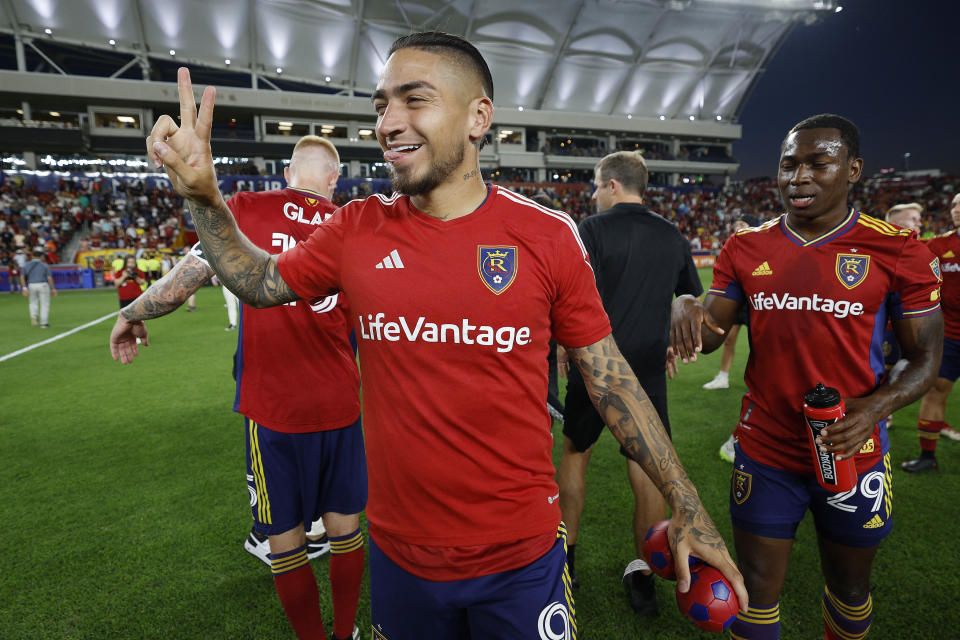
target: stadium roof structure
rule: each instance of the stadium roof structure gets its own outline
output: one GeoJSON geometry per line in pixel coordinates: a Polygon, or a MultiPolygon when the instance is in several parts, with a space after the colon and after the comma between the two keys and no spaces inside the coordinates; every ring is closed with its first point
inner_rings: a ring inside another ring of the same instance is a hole
{"type": "Polygon", "coordinates": [[[135,0],[0,0],[0,32],[14,38],[19,71],[168,81],[177,65],[203,66],[224,76],[241,74],[235,85],[270,90],[312,91],[353,96],[372,92],[390,44],[399,36],[414,31],[435,29],[463,35],[476,44],[490,63],[495,81],[495,105],[500,108],[673,120],[736,121],[757,78],[793,27],[840,9],[834,0],[135,0]]]}

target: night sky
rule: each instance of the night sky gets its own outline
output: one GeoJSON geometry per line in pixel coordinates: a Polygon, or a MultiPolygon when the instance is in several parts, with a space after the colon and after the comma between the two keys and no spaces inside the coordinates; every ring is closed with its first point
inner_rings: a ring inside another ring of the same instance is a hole
{"type": "Polygon", "coordinates": [[[960,175],[960,10],[954,0],[849,0],[841,13],[827,16],[813,26],[798,25],[774,56],[749,97],[739,122],[743,125],[742,140],[734,145],[734,153],[742,164],[737,179],[776,175],[780,142],[790,127],[806,117],[823,112],[834,112],[849,118],[859,127],[865,176],[873,175],[882,168],[903,168],[905,151],[911,153],[909,169],[937,168],[954,175],[960,175]]]}

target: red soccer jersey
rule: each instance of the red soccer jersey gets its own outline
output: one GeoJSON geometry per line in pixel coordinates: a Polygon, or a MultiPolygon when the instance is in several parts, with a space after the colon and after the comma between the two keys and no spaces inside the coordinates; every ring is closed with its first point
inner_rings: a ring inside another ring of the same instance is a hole
{"type": "Polygon", "coordinates": [[[350,300],[364,382],[364,420],[370,489],[367,515],[378,533],[414,545],[459,546],[509,543],[555,531],[561,517],[551,455],[551,422],[545,403],[548,382],[545,363],[550,337],[573,348],[591,345],[612,331],[598,294],[589,260],[572,220],[505,189],[491,185],[487,200],[473,213],[444,223],[414,208],[407,196],[376,196],[346,204],[305,242],[278,258],[281,276],[301,297],[317,297],[342,289],[350,300]]]}
{"type": "MultiPolygon", "coordinates": [[[[742,230],[724,246],[714,270],[714,281],[709,293],[749,303],[751,348],[745,376],[747,389],[736,434],[745,453],[761,463],[796,473],[814,473],[802,413],[803,395],[819,381],[838,389],[844,398],[866,396],[877,387],[885,373],[882,345],[887,318],[898,319],[933,313],[939,308],[939,269],[936,258],[908,231],[852,210],[842,223],[829,232],[809,242],[789,227],[786,214],[757,228],[742,230]]],[[[889,449],[886,430],[878,428],[857,459],[858,472],[870,467],[889,449]]]]}
{"type": "MultiPolygon", "coordinates": [[[[360,414],[359,375],[350,336],[349,310],[341,294],[319,300],[310,298],[267,309],[253,309],[241,303],[238,342],[234,371],[236,382],[235,410],[265,427],[284,433],[314,432],[344,427],[356,421],[360,414]]],[[[327,198],[306,190],[288,188],[282,190],[262,192],[239,192],[227,203],[244,234],[257,246],[273,254],[281,253],[307,237],[337,209],[327,198]]]]}
{"type": "Polygon", "coordinates": [[[960,231],[955,230],[940,235],[927,241],[928,248],[938,257],[943,281],[941,295],[941,303],[944,319],[944,334],[946,338],[960,340],[960,231]]]}

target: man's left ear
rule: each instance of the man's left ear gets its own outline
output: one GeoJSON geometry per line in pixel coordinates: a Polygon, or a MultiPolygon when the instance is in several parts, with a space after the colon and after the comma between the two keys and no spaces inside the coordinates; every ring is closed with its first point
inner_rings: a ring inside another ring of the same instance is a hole
{"type": "Polygon", "coordinates": [[[850,163],[850,167],[848,181],[851,184],[858,183],[862,175],[863,165],[863,158],[856,158],[850,163]]]}
{"type": "Polygon", "coordinates": [[[479,143],[490,128],[492,124],[493,106],[491,101],[484,95],[473,100],[470,105],[470,125],[469,134],[471,142],[475,142],[479,143]]]}

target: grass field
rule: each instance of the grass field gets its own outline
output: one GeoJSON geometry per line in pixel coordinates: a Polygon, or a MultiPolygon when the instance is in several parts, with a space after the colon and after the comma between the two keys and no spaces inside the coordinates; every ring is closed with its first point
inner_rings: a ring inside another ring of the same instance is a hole
{"type": "MultiPolygon", "coordinates": [[[[132,366],[121,366],[110,359],[107,344],[112,319],[0,363],[0,539],[6,544],[0,581],[0,640],[52,638],[61,639],[254,639],[293,638],[266,566],[241,549],[250,524],[241,419],[230,411],[234,386],[229,372],[236,334],[223,331],[227,321],[220,290],[206,287],[198,295],[199,309],[148,322],[151,343],[132,366]]],[[[956,534],[960,503],[960,443],[940,441],[940,471],[917,477],[894,471],[896,525],[874,564],[874,639],[960,638],[953,599],[960,588],[960,549],[956,534]]],[[[670,583],[659,583],[661,612],[656,619],[638,619],[631,612],[618,579],[633,554],[630,528],[632,501],[622,462],[611,435],[603,434],[588,472],[588,495],[578,547],[577,567],[581,582],[576,604],[581,640],[707,637],[678,615],[670,583]]],[[[685,367],[670,385],[670,411],[677,449],[710,512],[731,544],[727,506],[730,468],[716,453],[736,422],[747,345],[743,334],[728,391],[702,391],[718,367],[718,352],[685,367]]],[[[107,291],[65,291],[53,301],[50,330],[30,327],[24,297],[0,294],[0,357],[117,310],[116,293],[107,291]]],[[[801,525],[782,601],[782,639],[823,638],[819,601],[823,589],[810,519],[801,525]]],[[[898,411],[892,435],[894,465],[917,454],[916,405],[898,411]]],[[[323,613],[329,626],[332,616],[326,580],[328,557],[313,562],[321,587],[323,613]]],[[[365,588],[358,621],[368,638],[369,608],[365,588]]],[[[960,409],[954,401],[947,420],[960,425],[960,409]]]]}

